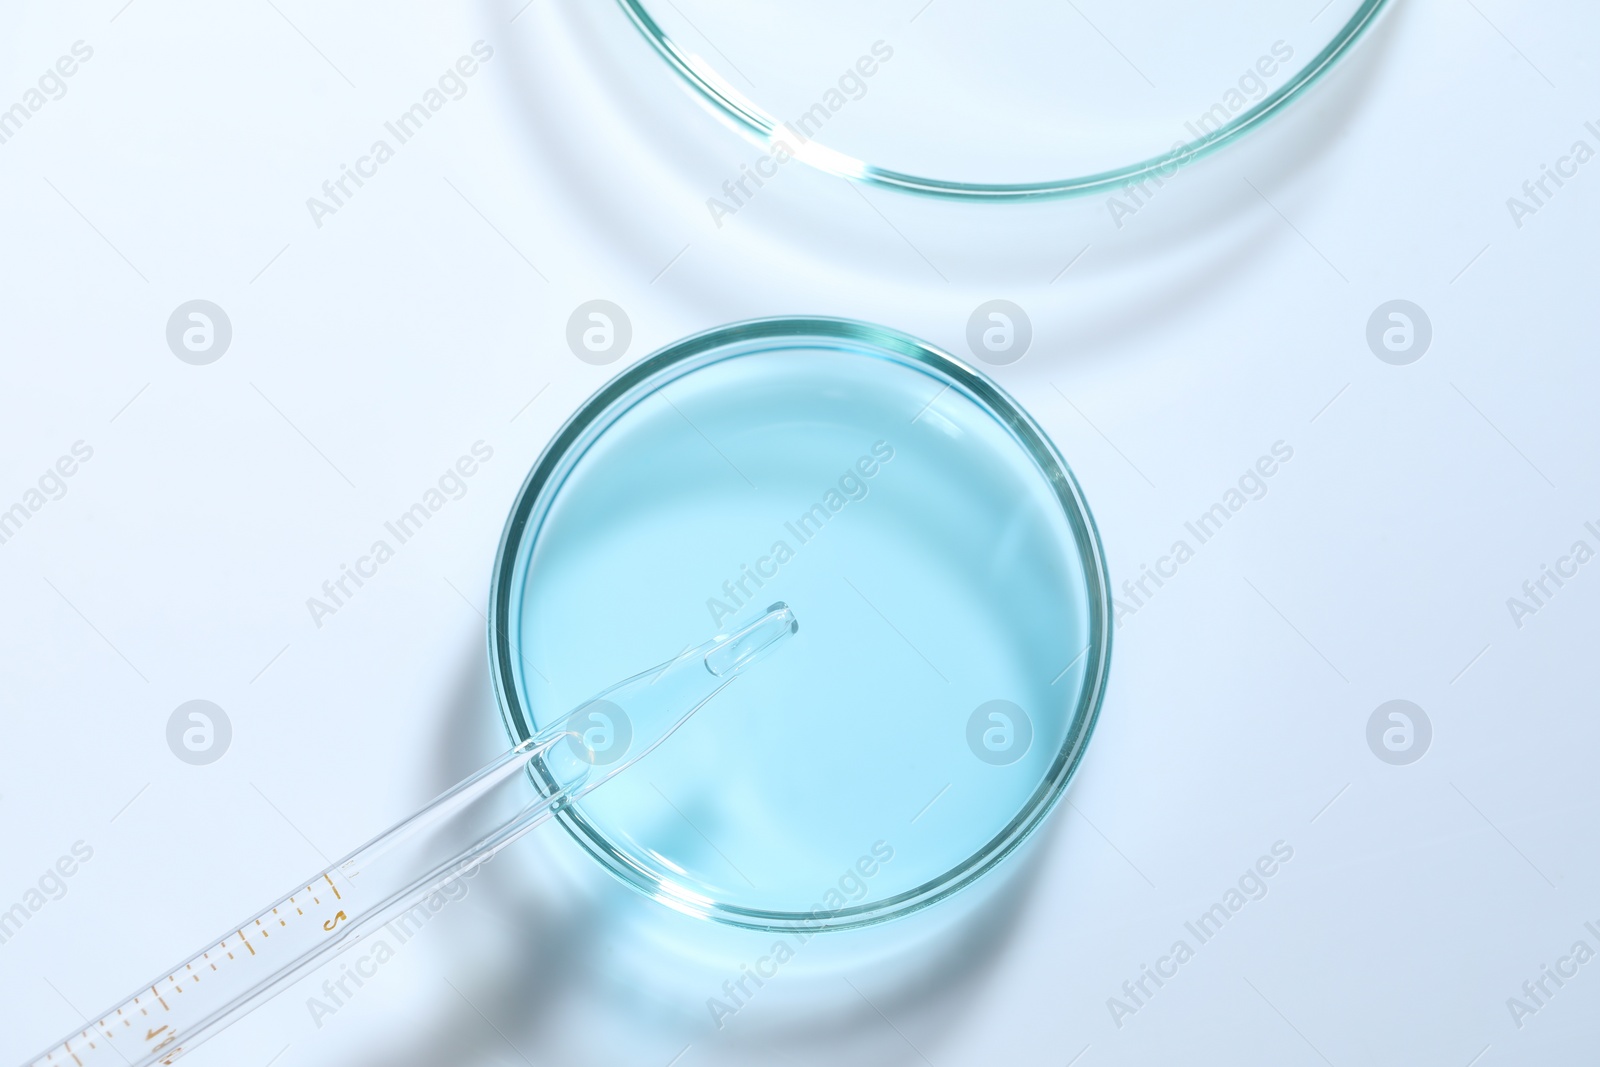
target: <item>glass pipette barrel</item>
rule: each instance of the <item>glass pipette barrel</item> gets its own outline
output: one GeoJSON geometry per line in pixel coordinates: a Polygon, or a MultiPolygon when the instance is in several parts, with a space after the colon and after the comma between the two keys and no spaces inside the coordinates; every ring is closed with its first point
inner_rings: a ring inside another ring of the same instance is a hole
{"type": "Polygon", "coordinates": [[[390,926],[404,936],[465,891],[463,880],[509,845],[646,756],[746,669],[799,629],[791,609],[779,602],[759,618],[615,684],[440,795],[435,800],[256,913],[30,1061],[26,1067],[142,1067],[170,1064],[331,957],[390,926]],[[456,825],[527,768],[531,770],[543,793],[465,848],[443,858],[418,858],[419,834],[456,825]]]}

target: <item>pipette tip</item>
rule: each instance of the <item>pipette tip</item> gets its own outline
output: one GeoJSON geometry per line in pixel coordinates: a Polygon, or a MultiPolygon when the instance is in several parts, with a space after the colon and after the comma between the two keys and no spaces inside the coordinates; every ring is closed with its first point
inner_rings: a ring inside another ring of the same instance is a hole
{"type": "Polygon", "coordinates": [[[705,666],[714,675],[721,677],[733,677],[786,638],[798,632],[798,622],[792,609],[782,601],[770,606],[764,615],[720,640],[704,657],[705,666]]]}

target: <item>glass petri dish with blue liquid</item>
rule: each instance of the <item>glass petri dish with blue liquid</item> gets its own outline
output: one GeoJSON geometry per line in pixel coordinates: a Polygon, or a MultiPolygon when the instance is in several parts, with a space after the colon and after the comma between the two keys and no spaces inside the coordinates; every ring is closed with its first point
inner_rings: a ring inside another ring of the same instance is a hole
{"type": "Polygon", "coordinates": [[[679,911],[744,927],[773,930],[847,928],[905,915],[950,895],[995,867],[1046,817],[1082,758],[1104,693],[1110,653],[1108,582],[1098,536],[1080,489],[1046,434],[993,383],[940,350],[889,329],[836,319],[769,319],[723,327],[676,343],[629,368],[590,399],[554,437],[522,488],[502,538],[491,591],[490,664],[509,730],[520,741],[571,710],[608,682],[678,653],[683,639],[730,627],[778,601],[790,606],[800,627],[784,649],[685,724],[671,749],[562,812],[561,822],[582,847],[624,882],[679,911]]]}

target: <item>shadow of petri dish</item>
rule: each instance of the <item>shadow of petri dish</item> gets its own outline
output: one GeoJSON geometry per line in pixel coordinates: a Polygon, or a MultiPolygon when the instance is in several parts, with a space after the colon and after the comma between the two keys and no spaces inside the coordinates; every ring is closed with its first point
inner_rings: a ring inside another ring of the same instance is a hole
{"type": "Polygon", "coordinates": [[[765,150],[723,193],[732,208],[793,159],[863,183],[941,197],[978,200],[1040,199],[1115,190],[1150,179],[1162,179],[1265,122],[1308,91],[1360,41],[1391,0],[1231,0],[1202,4],[1170,0],[981,3],[976,0],[901,0],[880,4],[833,0],[763,4],[758,15],[738,0],[618,0],[623,10],[678,79],[719,118],[765,150]]]}
{"type": "Polygon", "coordinates": [[[769,931],[856,927],[916,911],[970,884],[1004,859],[1046,816],[1081,760],[1100,706],[1109,665],[1111,616],[1103,551],[1079,486],[1045,434],[996,385],[945,353],[901,333],[863,323],[822,318],[754,320],[683,339],[629,368],[588,401],[554,437],[517,496],[502,539],[490,597],[491,671],[511,735],[524,739],[618,677],[626,677],[783,600],[800,620],[797,636],[712,701],[657,752],[562,814],[563,825],[590,854],[624,882],[682,913],[769,931]]]}

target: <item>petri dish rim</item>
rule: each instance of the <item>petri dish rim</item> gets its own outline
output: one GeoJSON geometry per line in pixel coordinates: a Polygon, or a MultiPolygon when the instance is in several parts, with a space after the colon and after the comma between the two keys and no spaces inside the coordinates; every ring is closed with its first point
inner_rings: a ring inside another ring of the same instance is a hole
{"type": "MultiPolygon", "coordinates": [[[[943,199],[996,202],[1060,199],[1110,190],[1153,177],[1170,178],[1177,170],[1228,145],[1298,100],[1353,48],[1394,0],[1365,0],[1328,43],[1281,87],[1215,130],[1155,156],[1091,174],[1034,182],[959,182],[912,174],[878,166],[831,149],[794,155],[824,172],[871,185],[943,199]]],[[[679,46],[646,9],[646,0],[616,0],[630,21],[685,86],[720,118],[756,145],[771,148],[779,123],[759,106],[720,86],[700,68],[704,65],[679,46]]]]}
{"type": "MultiPolygon", "coordinates": [[[[846,929],[874,924],[919,911],[970,885],[1010,855],[1048,815],[1076,772],[1096,724],[1108,678],[1113,637],[1108,573],[1098,531],[1076,478],[1046,433],[996,384],[942,350],[896,330],[853,320],[818,317],[780,317],[745,321],[708,330],[674,342],[634,364],[593,394],[552,437],[522,485],[508,516],[494,563],[487,623],[490,672],[501,714],[514,743],[528,739],[535,729],[513,642],[527,567],[542,522],[568,476],[592,444],[623,414],[665,384],[719,361],[762,351],[801,347],[861,352],[920,370],[958,390],[1007,427],[1050,486],[1074,536],[1083,570],[1090,642],[1084,653],[1085,671],[1067,734],[1039,785],[1008,823],[967,859],[942,874],[894,896],[816,915],[810,912],[767,910],[722,903],[661,876],[615,845],[575,807],[561,812],[556,818],[585,851],[624,884],[681,913],[738,927],[767,931],[846,929]]],[[[535,785],[548,789],[535,773],[535,785]]]]}

